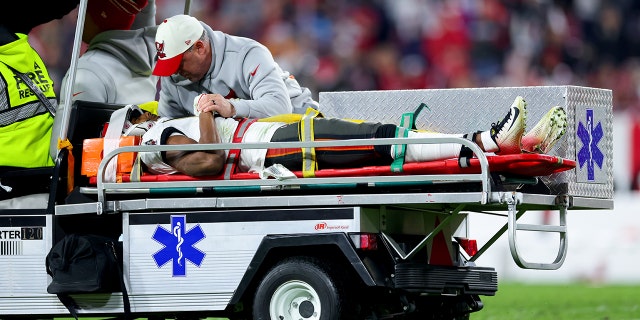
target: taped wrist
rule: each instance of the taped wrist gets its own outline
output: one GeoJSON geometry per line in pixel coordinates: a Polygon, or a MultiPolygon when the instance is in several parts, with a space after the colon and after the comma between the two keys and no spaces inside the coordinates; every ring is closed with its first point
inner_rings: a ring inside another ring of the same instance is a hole
{"type": "Polygon", "coordinates": [[[198,104],[201,98],[207,94],[200,94],[194,98],[193,105],[193,113],[195,116],[199,116],[200,112],[198,109],[198,104]]]}

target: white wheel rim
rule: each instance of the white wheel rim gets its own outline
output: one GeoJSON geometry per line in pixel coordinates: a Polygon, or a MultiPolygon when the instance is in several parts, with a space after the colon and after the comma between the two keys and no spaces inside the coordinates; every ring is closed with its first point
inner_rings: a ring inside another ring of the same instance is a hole
{"type": "Polygon", "coordinates": [[[320,298],[315,290],[308,284],[302,281],[297,280],[293,280],[284,283],[275,290],[270,301],[269,308],[270,318],[273,320],[292,320],[315,319],[319,319],[321,314],[320,298]]]}

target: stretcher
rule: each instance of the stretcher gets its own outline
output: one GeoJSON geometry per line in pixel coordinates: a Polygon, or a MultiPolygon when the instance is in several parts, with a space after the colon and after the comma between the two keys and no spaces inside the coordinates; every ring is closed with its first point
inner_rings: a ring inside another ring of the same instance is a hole
{"type": "MultiPolygon", "coordinates": [[[[318,142],[248,143],[240,144],[235,143],[221,144],[174,146],[127,146],[118,148],[106,156],[101,162],[97,172],[102,174],[89,179],[90,184],[97,185],[98,197],[103,204],[107,194],[112,191],[117,193],[120,188],[131,192],[133,188],[143,192],[165,189],[175,191],[181,188],[188,189],[195,184],[201,188],[215,188],[219,191],[228,188],[239,191],[243,188],[247,190],[265,190],[265,187],[279,188],[304,185],[310,191],[315,187],[321,190],[326,183],[336,187],[366,183],[372,186],[391,185],[406,186],[408,182],[417,185],[429,185],[434,183],[473,182],[481,182],[484,196],[482,202],[486,204],[486,197],[491,189],[489,181],[492,177],[501,176],[521,183],[526,180],[535,181],[537,176],[547,176],[575,168],[575,161],[551,155],[538,154],[488,155],[481,152],[478,146],[465,139],[452,137],[443,138],[402,138],[376,139],[375,141],[359,140],[349,140],[318,142]],[[181,174],[166,174],[158,175],[143,173],[138,176],[128,173],[118,175],[117,181],[106,182],[105,169],[109,159],[121,154],[134,154],[138,152],[175,150],[217,150],[263,148],[271,147],[278,148],[337,146],[373,144],[390,144],[393,143],[458,143],[473,147],[479,156],[470,159],[468,167],[461,167],[457,158],[417,163],[404,163],[400,172],[388,166],[366,166],[358,168],[330,169],[315,170],[313,178],[306,177],[302,171],[293,171],[290,178],[262,179],[259,173],[240,172],[232,171],[230,175],[224,173],[214,176],[193,177],[181,174]],[[256,186],[262,186],[258,189],[251,189],[256,186]]],[[[83,188],[85,193],[90,192],[90,188],[83,188]]]]}
{"type": "MultiPolygon", "coordinates": [[[[469,167],[460,167],[457,158],[447,159],[418,163],[405,163],[401,172],[393,171],[390,166],[364,166],[359,168],[325,169],[315,171],[315,178],[365,176],[411,175],[420,174],[468,174],[480,172],[480,160],[476,158],[471,159],[469,167]]],[[[487,157],[490,172],[504,174],[511,176],[531,177],[546,176],[575,168],[577,162],[556,156],[541,154],[514,154],[510,155],[491,155],[487,157]]],[[[182,174],[154,174],[146,173],[138,178],[140,182],[196,181],[219,180],[225,179],[223,174],[212,176],[201,176],[195,177],[182,174]]],[[[230,175],[230,180],[261,179],[260,174],[255,172],[235,172],[230,175]]],[[[136,181],[129,173],[119,176],[119,182],[132,182],[136,181]]],[[[303,171],[292,171],[296,178],[304,178],[303,171]]],[[[93,185],[97,184],[97,176],[92,176],[89,181],[93,185]]]]}

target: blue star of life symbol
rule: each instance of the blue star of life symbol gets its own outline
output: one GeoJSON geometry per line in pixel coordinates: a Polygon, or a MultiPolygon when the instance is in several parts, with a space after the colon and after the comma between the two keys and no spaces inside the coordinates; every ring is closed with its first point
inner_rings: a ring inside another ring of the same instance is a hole
{"type": "Polygon", "coordinates": [[[604,155],[599,148],[598,144],[604,135],[601,121],[594,128],[594,115],[592,109],[586,109],[586,127],[581,121],[577,130],[577,134],[583,145],[577,155],[580,167],[581,169],[586,162],[587,168],[587,176],[588,180],[595,180],[595,163],[601,170],[604,159],[604,155]]]}
{"type": "Polygon", "coordinates": [[[171,230],[168,230],[163,227],[158,225],[152,237],[155,240],[164,246],[164,247],[152,255],[159,269],[172,259],[173,263],[172,272],[174,276],[186,276],[186,260],[199,267],[205,257],[205,253],[193,246],[206,237],[199,224],[186,232],[186,217],[183,215],[171,215],[171,230]]]}

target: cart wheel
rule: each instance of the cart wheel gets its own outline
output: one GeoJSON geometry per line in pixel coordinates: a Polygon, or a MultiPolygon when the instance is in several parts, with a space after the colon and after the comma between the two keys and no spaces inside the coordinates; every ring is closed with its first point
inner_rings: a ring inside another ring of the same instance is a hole
{"type": "Polygon", "coordinates": [[[286,259],[270,269],[257,288],[253,306],[253,313],[254,319],[265,319],[288,320],[311,319],[326,320],[341,319],[341,309],[344,301],[339,287],[329,271],[329,268],[316,259],[304,257],[286,259]]]}

